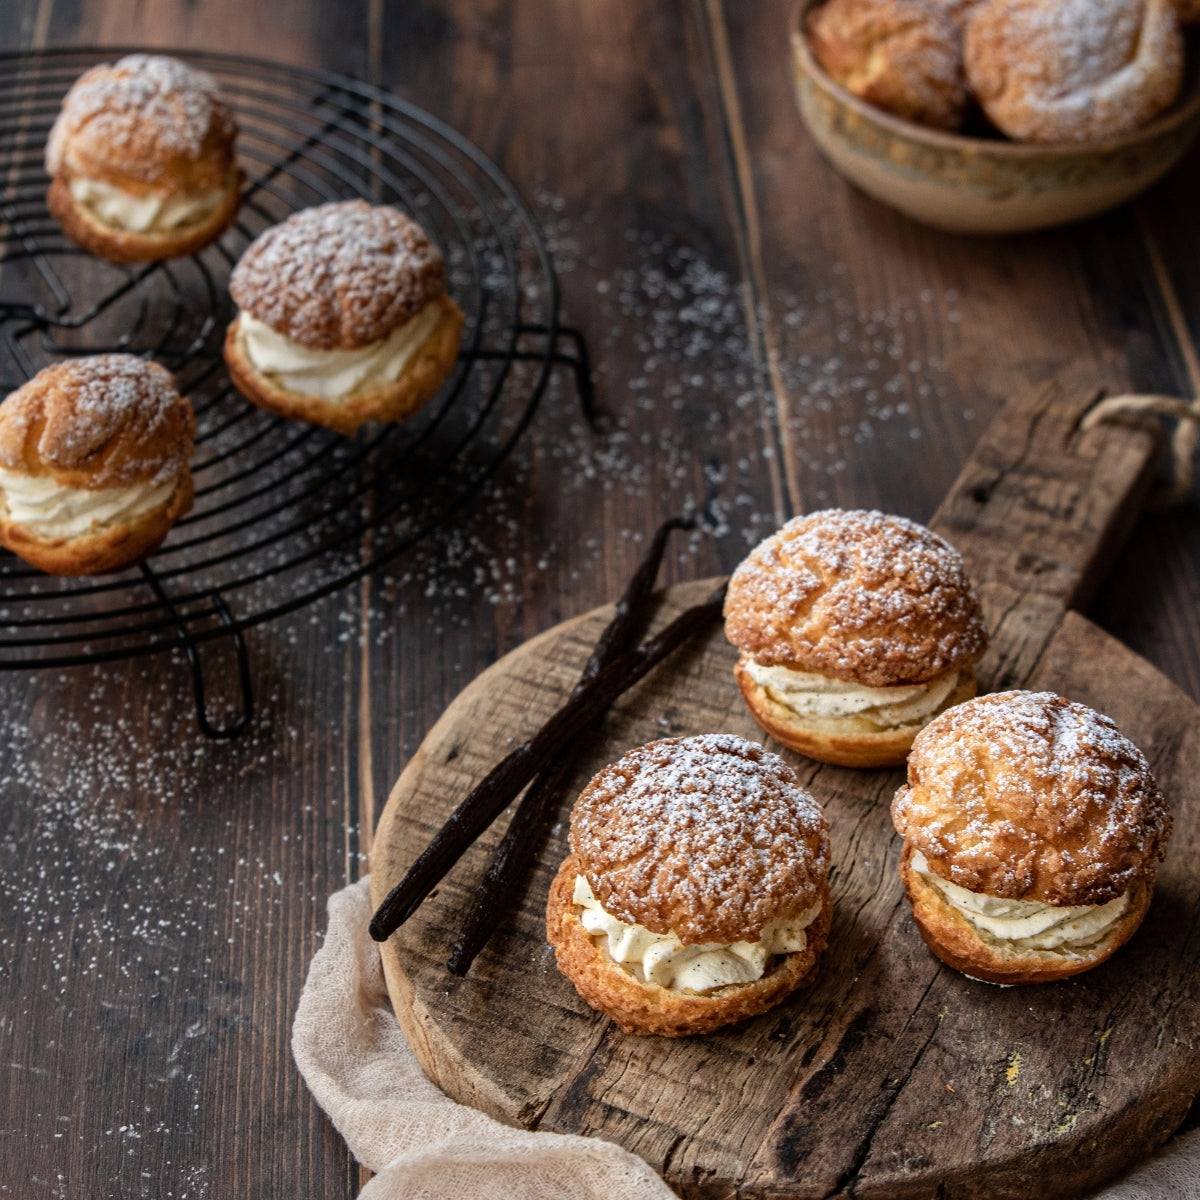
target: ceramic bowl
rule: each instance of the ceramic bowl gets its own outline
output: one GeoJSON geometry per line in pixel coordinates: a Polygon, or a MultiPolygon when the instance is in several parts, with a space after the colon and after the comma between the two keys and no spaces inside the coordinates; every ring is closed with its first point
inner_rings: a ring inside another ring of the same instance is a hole
{"type": "Polygon", "coordinates": [[[791,32],[794,81],[801,116],[821,150],[845,177],[875,198],[928,225],[960,233],[998,234],[1047,228],[1089,217],[1125,202],[1154,183],[1178,163],[1200,132],[1200,71],[1195,70],[1195,45],[1190,45],[1192,64],[1180,98],[1168,111],[1140,130],[1102,142],[1038,144],[951,134],[917,125],[865,103],[833,80],[814,59],[804,32],[806,14],[821,0],[801,0],[795,10],[791,32]]]}

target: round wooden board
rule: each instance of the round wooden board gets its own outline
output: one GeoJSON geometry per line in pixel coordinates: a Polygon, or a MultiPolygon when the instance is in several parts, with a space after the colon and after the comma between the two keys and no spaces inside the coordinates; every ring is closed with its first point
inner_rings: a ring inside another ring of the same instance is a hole
{"type": "MultiPolygon", "coordinates": [[[[1131,944],[1094,972],[1056,984],[1005,990],[969,980],[933,960],[915,930],[897,876],[898,844],[888,806],[902,773],[828,768],[782,750],[826,809],[832,829],[835,923],[817,981],[768,1014],[708,1037],[679,1040],[630,1037],[584,1003],[557,969],[544,937],[543,906],[550,879],[566,851],[566,817],[572,797],[600,765],[655,737],[727,731],[766,741],[747,714],[731,678],[734,654],[719,630],[668,662],[621,701],[582,763],[522,903],[464,980],[444,968],[467,901],[504,829],[499,821],[382,952],[399,1022],[428,1073],[451,1095],[513,1124],[608,1137],[643,1157],[686,1196],[1019,1197],[1078,1194],[1146,1155],[1179,1125],[1200,1085],[1200,975],[1196,973],[1200,879],[1196,872],[1200,761],[1197,706],[1141,659],[1078,615],[1068,613],[1032,672],[1029,686],[1051,688],[1109,713],[1148,754],[1175,813],[1175,833],[1149,916],[1131,944]]],[[[601,609],[552,629],[496,663],[455,699],[392,790],[372,852],[372,895],[377,904],[475,781],[563,702],[611,610],[601,609]]],[[[667,591],[655,626],[709,593],[711,580],[667,591]]]]}

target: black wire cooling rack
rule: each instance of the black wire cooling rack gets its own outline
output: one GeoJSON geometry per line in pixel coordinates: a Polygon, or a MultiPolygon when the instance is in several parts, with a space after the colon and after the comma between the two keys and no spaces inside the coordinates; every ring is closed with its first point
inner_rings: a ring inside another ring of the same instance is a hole
{"type": "Polygon", "coordinates": [[[239,156],[247,177],[239,220],[218,242],[194,257],[130,268],[89,257],[66,240],[45,206],[44,143],[65,91],[84,69],[130,51],[110,48],[0,56],[0,386],[6,394],[50,362],[74,355],[118,350],[152,357],[173,371],[197,412],[196,505],[153,558],[137,570],[93,580],[59,580],[38,573],[11,555],[0,555],[0,670],[76,665],[181,649],[190,664],[199,723],[209,737],[232,737],[248,727],[253,705],[244,632],[344,587],[413,548],[480,491],[530,424],[556,364],[573,368],[584,411],[591,416],[592,398],[586,348],[579,334],[560,325],[555,274],[535,219],[499,168],[455,130],[391,93],[346,77],[233,56],[186,52],[177,56],[214,74],[239,120],[239,156]],[[437,398],[406,424],[371,428],[353,439],[262,413],[232,389],[220,350],[233,307],[226,290],[229,272],[253,237],[301,207],[360,196],[374,203],[395,203],[421,223],[447,257],[451,293],[467,316],[459,362],[437,398]],[[235,654],[238,695],[232,720],[210,721],[199,645],[225,638],[235,654]]]}

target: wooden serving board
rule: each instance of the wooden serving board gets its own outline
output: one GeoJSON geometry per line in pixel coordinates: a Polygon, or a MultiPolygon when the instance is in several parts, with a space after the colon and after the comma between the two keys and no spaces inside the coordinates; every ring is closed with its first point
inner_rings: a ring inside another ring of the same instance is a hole
{"type": "MultiPolygon", "coordinates": [[[[1110,425],[1081,435],[1078,421],[1097,397],[1087,389],[1052,384],[1005,409],[986,435],[931,524],[962,550],[983,598],[994,643],[980,671],[982,687],[1047,687],[1107,712],[1148,755],[1175,814],[1175,833],[1148,918],[1132,942],[1107,964],[1072,981],[1010,990],[973,982],[934,961],[915,930],[897,875],[898,849],[888,809],[902,772],[838,770],[783,751],[825,807],[832,827],[835,923],[817,981],[768,1014],[707,1037],[679,1040],[630,1037],[586,1005],[556,969],[543,929],[544,895],[566,848],[566,803],[521,906],[463,980],[443,967],[469,896],[503,830],[499,822],[382,952],[398,1021],[428,1073],[451,1095],[513,1124],[610,1138],[645,1158],[685,1197],[1024,1197],[1077,1195],[1145,1156],[1179,1125],[1200,1085],[1200,738],[1197,706],[1143,660],[1070,609],[1085,601],[1141,506],[1156,451],[1153,433],[1110,425]]],[[[377,904],[476,780],[562,703],[610,613],[603,608],[552,629],[495,664],[462,693],[431,732],[397,783],[380,823],[372,856],[372,891],[377,904]]],[[[684,651],[623,698],[577,772],[575,791],[603,764],[655,737],[725,730],[763,740],[732,683],[734,653],[716,627],[706,641],[684,651]]],[[[707,594],[712,580],[667,591],[655,625],[707,594]]]]}

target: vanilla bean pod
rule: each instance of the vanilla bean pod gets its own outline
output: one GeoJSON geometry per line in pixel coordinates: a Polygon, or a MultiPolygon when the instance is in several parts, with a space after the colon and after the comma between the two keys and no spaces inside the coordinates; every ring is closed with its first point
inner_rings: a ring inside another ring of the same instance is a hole
{"type": "Polygon", "coordinates": [[[375,941],[384,941],[405,922],[473,842],[492,823],[524,787],[572,739],[589,727],[613,702],[695,634],[721,616],[726,584],[722,584],[706,601],[685,611],[653,638],[616,659],[566,703],[534,737],[517,748],[486,776],[457,808],[378,909],[368,928],[375,941]]]}
{"type": "MultiPolygon", "coordinates": [[[[566,747],[536,778],[521,800],[477,890],[446,966],[453,973],[463,977],[510,909],[514,897],[535,858],[560,793],[585,746],[597,737],[601,723],[598,719],[572,747],[566,747]]],[[[694,520],[674,517],[659,526],[648,549],[617,604],[615,614],[598,639],[572,695],[576,695],[587,682],[634,643],[648,617],[654,586],[669,537],[674,530],[694,528],[694,520]]]]}

